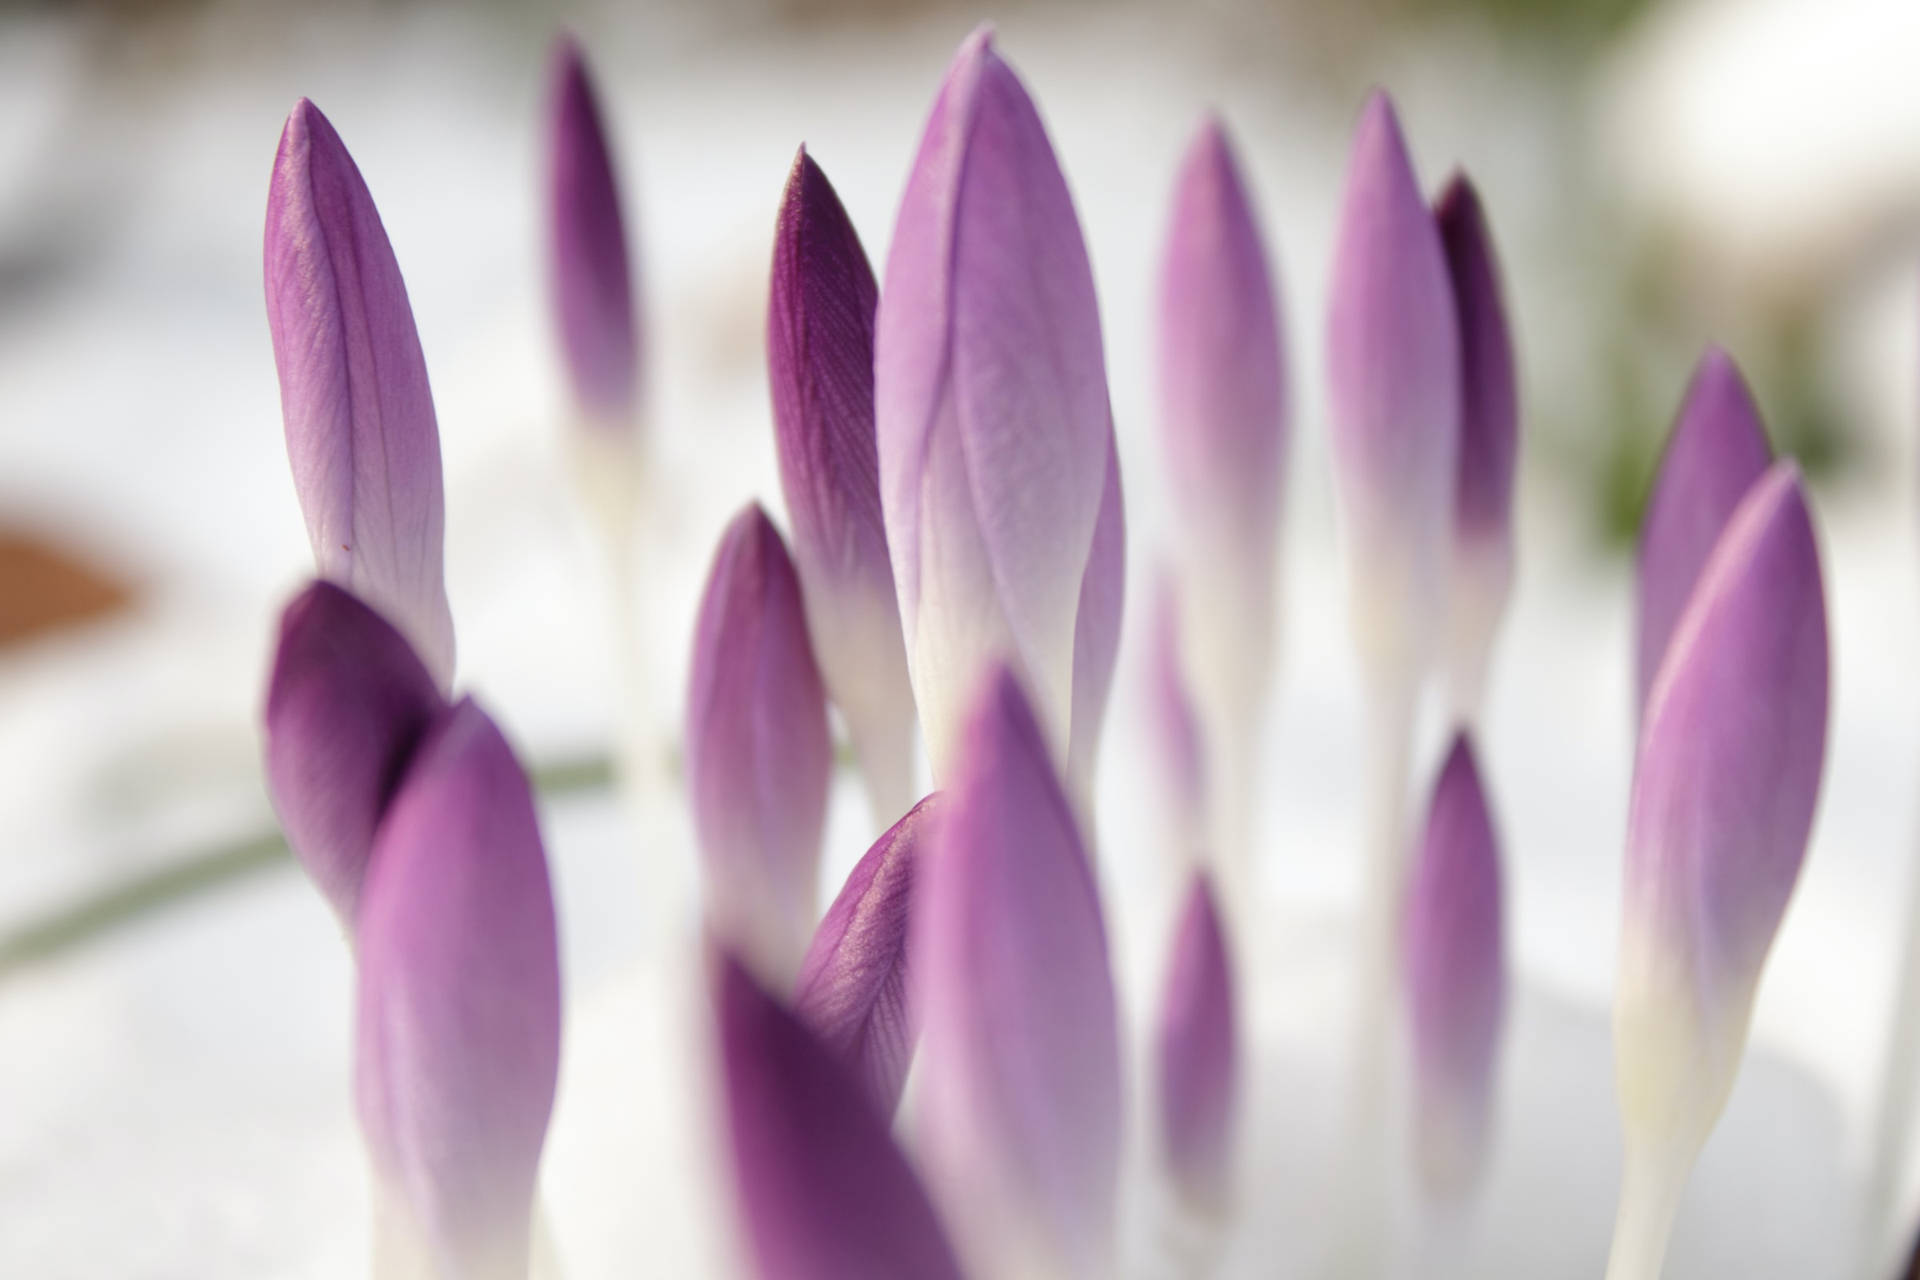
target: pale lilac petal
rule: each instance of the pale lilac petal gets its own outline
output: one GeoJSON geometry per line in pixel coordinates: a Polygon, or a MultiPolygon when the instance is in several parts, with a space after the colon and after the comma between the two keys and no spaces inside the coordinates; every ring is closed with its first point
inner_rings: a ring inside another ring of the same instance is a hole
{"type": "Polygon", "coordinates": [[[1698,577],[1734,509],[1769,465],[1772,452],[1756,405],[1736,365],[1724,350],[1710,347],[1697,365],[1656,475],[1643,519],[1637,562],[1636,709],[1643,713],[1657,672],[1698,577]]]}
{"type": "Polygon", "coordinates": [[[920,1095],[928,1159],[972,1270],[984,1275],[1043,1274],[1099,1278],[1112,1275],[1122,1100],[1117,1015],[1101,908],[1086,851],[1020,680],[1002,666],[989,673],[973,704],[933,850],[914,894],[914,982],[923,1024],[920,1095]]]}
{"type": "Polygon", "coordinates": [[[637,321],[628,245],[617,180],[598,97],[578,43],[569,35],[555,41],[549,75],[547,119],[547,200],[549,285],[562,356],[572,394],[586,421],[598,426],[631,427],[636,413],[642,340],[637,321]]]}
{"type": "Polygon", "coordinates": [[[878,289],[854,227],[825,175],[802,148],[789,176],[776,230],[767,334],[768,368],[780,472],[813,645],[825,683],[848,725],[880,810],[892,817],[911,800],[912,739],[915,713],[880,500],[874,413],[874,320],[878,289]]]}
{"type": "Polygon", "coordinates": [[[1066,775],[1082,799],[1090,795],[1121,636],[1124,605],[1126,566],[1125,509],[1116,449],[1109,449],[1106,486],[1085,573],[1081,583],[1074,647],[1072,718],[1066,775]]]}
{"type": "Polygon", "coordinates": [[[1351,553],[1357,641],[1370,664],[1419,670],[1436,647],[1428,637],[1440,619],[1451,538],[1460,428],[1461,350],[1451,284],[1437,226],[1423,198],[1390,101],[1378,91],[1368,100],[1355,133],[1333,267],[1327,346],[1329,393],[1336,476],[1351,553]]]}
{"type": "Polygon", "coordinates": [[[383,1195],[397,1197],[440,1275],[522,1280],[527,1273],[537,1173],[557,1082],[561,1026],[561,995],[554,911],[547,867],[527,778],[494,724],[468,699],[442,715],[418,750],[381,824],[360,905],[356,1085],[359,1115],[383,1195]]]}
{"type": "Polygon", "coordinates": [[[1657,1130],[1680,1142],[1702,1140],[1719,1113],[1739,1062],[1757,981],[1804,859],[1824,763],[1829,685],[1826,609],[1818,549],[1798,469],[1786,461],[1770,469],[1738,505],[1701,573],[1649,693],[1637,759],[1627,841],[1620,970],[1615,1009],[1616,1058],[1630,1138],[1657,1130]]]}
{"type": "Polygon", "coordinates": [[[1159,1015],[1157,1046],[1159,1139],[1175,1187],[1192,1204],[1218,1212],[1231,1194],[1239,1087],[1238,1038],[1234,982],[1221,922],[1210,881],[1203,872],[1196,873],[1174,936],[1172,956],[1159,1015]]]}
{"type": "Polygon", "coordinates": [[[917,1029],[909,1002],[908,927],[912,888],[931,827],[938,819],[939,793],[925,798],[877,840],[857,864],[816,930],[795,984],[794,1011],[859,1080],[882,1115],[893,1115],[911,1058],[917,1029]]]}
{"type": "Polygon", "coordinates": [[[1178,176],[1160,278],[1158,339],[1162,434],[1170,488],[1182,534],[1224,554],[1246,557],[1245,579],[1269,591],[1282,501],[1288,421],[1284,350],[1266,250],[1230,142],[1220,121],[1209,115],[1190,144],[1178,176]]]}
{"type": "Polygon", "coordinates": [[[387,621],[343,589],[323,581],[310,585],[284,610],[263,713],[266,784],[289,843],[312,880],[351,929],[377,824],[416,746],[444,704],[433,679],[402,636],[387,621]]]}
{"type": "Polygon", "coordinates": [[[445,690],[454,670],[453,628],[444,586],[442,477],[437,427],[423,355],[400,271],[366,185],[336,132],[317,108],[303,98],[288,118],[276,156],[267,208],[264,265],[268,318],[278,370],[289,459],[319,574],[348,588],[399,626],[445,690]]]}
{"type": "Polygon", "coordinates": [[[918,1178],[890,1136],[886,1119],[873,1110],[856,1077],[729,954],[717,960],[716,1001],[728,1147],[743,1227],[760,1280],[890,1280],[895,1277],[960,1280],[951,1247],[918,1178]]]}
{"type": "Polygon", "coordinates": [[[709,919],[719,936],[747,956],[767,984],[789,991],[816,919],[817,880],[832,759],[824,696],[807,635],[799,583],[780,535],[757,503],[748,505],[726,528],[709,574],[695,634],[686,722],[686,775],[704,871],[704,895],[709,919]]]}
{"type": "Polygon", "coordinates": [[[1408,882],[1402,949],[1411,1036],[1417,1165],[1429,1192],[1446,1198],[1468,1191],[1481,1177],[1488,1149],[1495,1075],[1505,1011],[1506,983],[1502,879],[1499,848],[1471,744],[1464,733],[1457,735],[1435,785],[1425,829],[1408,882]]]}
{"type": "Polygon", "coordinates": [[[882,502],[914,686],[937,777],[943,777],[971,689],[992,661],[1016,661],[1035,695],[1051,744],[1064,756],[1071,724],[1077,607],[1103,498],[1112,433],[1094,282],[1069,193],[1034,105],[983,29],[962,45],[935,103],[899,211],[876,326],[876,405],[882,502]]]}

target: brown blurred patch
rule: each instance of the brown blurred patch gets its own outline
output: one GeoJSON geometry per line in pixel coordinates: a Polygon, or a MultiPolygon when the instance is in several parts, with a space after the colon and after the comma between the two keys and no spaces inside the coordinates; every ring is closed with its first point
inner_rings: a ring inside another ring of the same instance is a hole
{"type": "Polygon", "coordinates": [[[131,586],[34,533],[0,527],[0,646],[14,644],[62,628],[102,618],[123,609],[132,597],[131,586]]]}

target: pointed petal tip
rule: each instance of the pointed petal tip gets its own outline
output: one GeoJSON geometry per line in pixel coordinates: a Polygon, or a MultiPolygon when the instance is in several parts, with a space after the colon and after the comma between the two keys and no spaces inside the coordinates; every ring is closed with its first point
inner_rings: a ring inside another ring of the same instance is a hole
{"type": "Polygon", "coordinates": [[[1231,959],[1211,877],[1203,868],[1194,873],[1176,929],[1160,1012],[1158,1036],[1159,1116],[1162,1152],[1177,1188],[1189,1199],[1212,1210],[1222,1209],[1231,1190],[1234,1122],[1238,1104],[1238,1033],[1231,959]]]}

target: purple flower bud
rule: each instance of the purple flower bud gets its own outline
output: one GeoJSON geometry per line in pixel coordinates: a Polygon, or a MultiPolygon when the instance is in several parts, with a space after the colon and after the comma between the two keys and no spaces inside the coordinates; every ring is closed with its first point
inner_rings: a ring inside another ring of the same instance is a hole
{"type": "MultiPolygon", "coordinates": [[[[1170,488],[1181,534],[1200,558],[1216,551],[1234,560],[1235,575],[1255,601],[1271,602],[1288,432],[1284,355],[1268,260],[1230,142],[1219,120],[1209,115],[1195,135],[1180,169],[1160,278],[1159,343],[1161,422],[1170,488]]],[[[1249,606],[1246,621],[1271,628],[1271,621],[1249,606]]]]}
{"type": "Polygon", "coordinates": [[[343,589],[323,581],[310,584],[283,612],[264,713],[264,751],[268,789],[289,842],[307,872],[349,929],[352,925],[377,824],[410,757],[431,722],[445,707],[432,677],[403,638],[387,621],[343,589]]]}
{"type": "Polygon", "coordinates": [[[936,100],[899,210],[876,327],[876,407],[882,504],[912,679],[936,780],[947,774],[968,700],[991,663],[1013,662],[1030,689],[1057,759],[1066,757],[1075,693],[1076,629],[1114,444],[1092,272],[1070,196],[1035,107],[982,28],[961,46],[936,100]]]}
{"type": "Polygon", "coordinates": [[[1368,101],[1356,129],[1333,269],[1327,346],[1330,405],[1337,479],[1351,551],[1356,638],[1368,667],[1397,675],[1417,674],[1429,662],[1441,614],[1452,534],[1461,410],[1461,352],[1451,280],[1437,227],[1421,193],[1391,102],[1378,91],[1368,101]]]}
{"type": "Polygon", "coordinates": [[[1627,839],[1623,929],[1614,1016],[1616,1069],[1630,1152],[1638,1144],[1663,1143],[1692,1155],[1717,1118],[1737,1070],[1761,968],[1799,873],[1811,827],[1824,758],[1828,704],[1828,644],[1819,554],[1797,467],[1786,461],[1771,468],[1739,504],[1710,555],[1678,624],[1648,698],[1636,765],[1627,839]]]}
{"type": "Polygon", "coordinates": [[[744,1229],[761,1280],[845,1280],[860,1277],[960,1278],[958,1265],[922,1185],[852,1074],[728,954],[718,958],[715,985],[728,1146],[744,1229]]]}
{"type": "Polygon", "coordinates": [[[769,986],[789,992],[815,922],[819,860],[832,763],[825,702],[807,635],[798,580],[779,533],[756,502],[737,515],[723,534],[702,598],[692,658],[686,729],[686,768],[696,833],[703,858],[707,913],[719,937],[742,952],[769,986]]]}
{"type": "Polygon", "coordinates": [[[794,998],[794,1011],[860,1080],[882,1116],[893,1115],[911,1058],[917,1028],[909,1001],[907,944],[910,901],[921,848],[938,816],[939,793],[922,800],[875,842],[855,867],[819,925],[801,967],[794,998]]]}
{"type": "Polygon", "coordinates": [[[1428,1192],[1443,1199],[1463,1195],[1479,1181],[1487,1155],[1496,1068],[1505,1012],[1506,976],[1500,854],[1472,748],[1466,733],[1457,734],[1437,781],[1406,895],[1402,953],[1411,1032],[1417,1165],[1428,1192]]]}
{"type": "Polygon", "coordinates": [[[547,202],[550,288],[563,359],[574,399],[586,422],[617,429],[631,426],[637,405],[641,337],[636,318],[629,255],[617,183],[598,99],[579,45],[570,35],[555,41],[549,74],[547,202]]]}
{"type": "Polygon", "coordinates": [[[1697,366],[1673,428],[1646,507],[1638,554],[1636,655],[1636,709],[1643,713],[1657,672],[1702,569],[1735,508],[1770,464],[1771,450],[1757,408],[1733,360],[1718,347],[1708,349],[1697,366]]]}
{"type": "Polygon", "coordinates": [[[767,336],[768,364],[782,485],[792,525],[794,558],[804,587],[808,624],[825,683],[845,717],[878,810],[891,819],[911,801],[915,712],[880,499],[874,416],[873,332],[878,289],[854,228],[831,185],[803,147],[789,176],[776,232],[767,336]]]}
{"type": "Polygon", "coordinates": [[[1158,1028],[1159,1130],[1161,1149],[1176,1188],[1188,1202],[1208,1211],[1220,1212],[1231,1194],[1234,1128],[1238,1107],[1239,1075],[1233,977],[1211,884],[1203,871],[1196,874],[1177,927],[1158,1028]]]}
{"type": "Polygon", "coordinates": [[[537,1172],[557,1083],[561,1025],[561,994],[554,912],[547,868],[527,778],[497,728],[471,700],[463,700],[442,715],[418,750],[381,825],[360,905],[356,1083],[359,1116],[387,1208],[407,1220],[436,1274],[520,1280],[527,1272],[537,1172]]]}
{"type": "Polygon", "coordinates": [[[1125,510],[1116,449],[1111,449],[1106,466],[1107,481],[1086,569],[1081,584],[1075,633],[1070,735],[1066,776],[1077,798],[1085,800],[1091,793],[1102,729],[1117,659],[1124,608],[1126,563],[1125,510]]]}
{"type": "Polygon", "coordinates": [[[342,584],[401,628],[444,690],[451,686],[455,644],[443,576],[443,497],[439,444],[426,367],[400,271],[367,187],[336,132],[316,107],[302,98],[288,118],[275,160],[266,218],[264,265],[268,318],[278,370],[289,459],[320,576],[342,584]]]}
{"type": "Polygon", "coordinates": [[[1018,679],[1004,665],[990,671],[964,728],[942,819],[913,903],[914,980],[923,1026],[920,1093],[928,1159],[972,1270],[981,1275],[1111,1276],[1113,1264],[1121,1109],[1118,1027],[1105,930],[1090,863],[1042,732],[1018,679]]]}
{"type": "Polygon", "coordinates": [[[1518,397],[1514,362],[1495,252],[1476,190],[1465,174],[1455,173],[1434,209],[1450,275],[1460,338],[1462,406],[1449,611],[1450,683],[1454,706],[1467,718],[1478,708],[1495,633],[1507,601],[1513,573],[1512,505],[1518,440],[1518,397]]]}

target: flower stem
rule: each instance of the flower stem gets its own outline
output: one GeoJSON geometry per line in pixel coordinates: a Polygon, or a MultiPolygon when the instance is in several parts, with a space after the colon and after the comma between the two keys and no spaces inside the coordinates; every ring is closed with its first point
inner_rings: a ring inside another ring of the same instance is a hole
{"type": "Polygon", "coordinates": [[[1659,1280],[1677,1213],[1692,1162],[1665,1150],[1638,1150],[1630,1143],[1625,1159],[1619,1205],[1605,1280],[1659,1280]]]}

